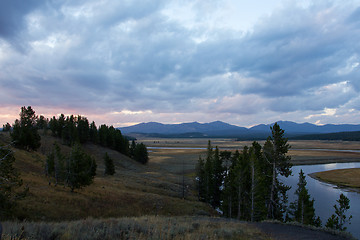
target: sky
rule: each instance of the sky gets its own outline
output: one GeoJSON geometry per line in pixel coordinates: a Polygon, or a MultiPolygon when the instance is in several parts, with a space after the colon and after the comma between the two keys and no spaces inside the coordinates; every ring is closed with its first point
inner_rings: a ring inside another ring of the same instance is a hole
{"type": "Polygon", "coordinates": [[[250,126],[282,120],[320,124],[360,124],[360,1],[306,0],[259,0],[255,1],[235,0],[122,0],[1,0],[0,5],[0,124],[11,123],[18,118],[21,106],[32,106],[36,113],[49,117],[62,113],[86,116],[90,121],[120,127],[146,122],[176,123],[197,121],[204,123],[218,120],[240,126],[250,126]]]}

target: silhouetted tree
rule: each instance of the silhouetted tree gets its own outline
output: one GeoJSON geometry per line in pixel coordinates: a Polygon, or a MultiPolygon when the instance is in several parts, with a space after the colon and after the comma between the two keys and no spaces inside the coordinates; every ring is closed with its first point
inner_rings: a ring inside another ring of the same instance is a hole
{"type": "Polygon", "coordinates": [[[88,119],[79,115],[77,118],[77,129],[78,141],[79,139],[80,143],[84,143],[88,141],[89,139],[89,135],[90,131],[88,119]]]}
{"type": "Polygon", "coordinates": [[[134,152],[134,159],[139,162],[143,164],[146,164],[148,161],[149,160],[147,148],[146,148],[145,144],[141,143],[140,143],[136,145],[134,152]]]}
{"type": "Polygon", "coordinates": [[[26,150],[35,150],[39,148],[41,144],[40,142],[41,138],[37,131],[36,122],[37,124],[37,117],[34,110],[30,106],[26,107],[21,107],[20,120],[16,119],[16,120],[13,126],[13,130],[11,134],[12,139],[16,147],[25,149],[26,150]]]}
{"type": "Polygon", "coordinates": [[[48,119],[47,119],[42,115],[40,115],[37,120],[36,123],[36,127],[39,129],[46,129],[48,126],[48,119]]]}
{"type": "Polygon", "coordinates": [[[93,182],[93,179],[96,174],[96,162],[91,156],[84,153],[79,144],[75,144],[72,148],[70,155],[67,159],[67,167],[66,182],[73,192],[74,189],[89,185],[93,182]]]}
{"type": "Polygon", "coordinates": [[[3,129],[2,130],[3,132],[7,132],[11,130],[11,126],[10,123],[7,123],[3,125],[3,129]]]}
{"type": "MultiPolygon", "coordinates": [[[[196,179],[197,183],[198,197],[200,201],[205,201],[204,197],[206,193],[205,176],[205,164],[203,159],[199,156],[199,159],[197,164],[196,165],[196,179]]],[[[134,141],[133,142],[134,144],[134,141]]]]}
{"type": "Polygon", "coordinates": [[[90,141],[96,144],[98,143],[98,131],[94,121],[90,124],[89,131],[89,137],[90,141]]]}
{"type": "Polygon", "coordinates": [[[303,171],[301,170],[299,174],[298,188],[296,189],[295,194],[296,196],[297,194],[297,199],[293,202],[290,205],[291,213],[293,216],[293,220],[294,220],[303,224],[308,225],[313,225],[317,226],[321,225],[321,223],[320,218],[316,218],[315,213],[314,203],[314,199],[311,200],[308,191],[306,187],[307,183],[303,171]]]}
{"type": "Polygon", "coordinates": [[[335,214],[331,214],[333,215],[327,220],[326,227],[329,228],[344,231],[348,228],[344,226],[348,222],[350,225],[350,221],[352,217],[352,215],[351,214],[348,218],[346,215],[346,211],[350,209],[350,200],[343,194],[342,193],[337,201],[339,205],[338,207],[335,203],[334,207],[335,209],[335,214]]]}
{"type": "Polygon", "coordinates": [[[22,185],[22,181],[19,174],[16,170],[13,165],[15,160],[14,154],[8,147],[0,146],[0,218],[6,218],[10,217],[13,213],[14,209],[16,205],[16,201],[26,195],[28,189],[21,191],[16,190],[22,185]]]}
{"type": "Polygon", "coordinates": [[[115,171],[115,166],[113,161],[114,160],[110,158],[107,152],[106,152],[104,156],[105,173],[105,175],[114,175],[115,171]]]}
{"type": "Polygon", "coordinates": [[[268,218],[281,220],[283,219],[283,215],[286,210],[287,196],[287,192],[290,188],[281,182],[278,178],[279,175],[287,177],[291,174],[291,165],[290,161],[291,157],[287,155],[287,153],[290,147],[287,141],[288,141],[284,136],[284,132],[276,122],[271,128],[272,136],[268,138],[264,146],[264,155],[271,167],[272,171],[271,189],[269,194],[270,196],[268,204],[268,218]]]}
{"type": "Polygon", "coordinates": [[[60,183],[64,184],[71,188],[71,192],[78,188],[89,185],[93,182],[93,179],[96,174],[96,170],[97,166],[95,160],[89,155],[84,152],[81,148],[80,144],[76,143],[72,148],[71,152],[68,156],[64,156],[61,152],[60,148],[56,143],[54,146],[54,150],[47,157],[45,169],[46,174],[50,177],[54,177],[56,182],[55,186],[60,183]]]}

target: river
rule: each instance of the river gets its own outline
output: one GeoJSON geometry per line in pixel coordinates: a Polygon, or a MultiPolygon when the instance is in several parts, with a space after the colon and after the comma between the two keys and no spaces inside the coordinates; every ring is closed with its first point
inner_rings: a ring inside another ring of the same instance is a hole
{"type": "MultiPolygon", "coordinates": [[[[345,189],[340,189],[333,185],[321,182],[308,176],[308,174],[316,172],[339,169],[350,168],[360,168],[360,162],[356,162],[352,163],[334,163],[310,165],[292,166],[292,175],[287,178],[282,178],[287,185],[292,186],[288,193],[289,198],[289,202],[294,201],[295,197],[294,193],[297,188],[298,178],[300,170],[301,168],[306,176],[307,186],[309,193],[315,200],[314,206],[317,216],[321,217],[323,227],[326,223],[328,218],[335,212],[334,205],[337,204],[336,200],[338,200],[341,193],[342,193],[350,199],[350,208],[346,214],[347,216],[352,215],[351,224],[346,225],[348,231],[352,233],[355,238],[360,239],[360,193],[349,191],[345,189]]],[[[154,149],[185,150],[190,149],[205,150],[206,148],[201,147],[197,148],[191,147],[148,147],[148,149],[154,149]]],[[[327,149],[292,149],[295,150],[322,151],[351,152],[358,153],[360,150],[349,150],[327,149]]],[[[220,148],[220,150],[233,150],[230,148],[220,148]]]]}
{"type": "Polygon", "coordinates": [[[347,231],[351,232],[356,239],[360,239],[360,193],[349,191],[345,189],[340,189],[333,185],[321,182],[308,176],[308,174],[321,171],[349,168],[360,168],[360,163],[337,163],[314,165],[292,166],[293,175],[284,180],[286,184],[293,187],[289,191],[289,202],[293,201],[295,197],[294,193],[297,187],[299,173],[301,168],[306,175],[307,187],[311,196],[315,201],[314,205],[317,216],[320,216],[323,226],[325,225],[327,220],[335,211],[333,207],[340,195],[342,193],[350,199],[350,208],[346,214],[347,216],[352,215],[351,224],[347,226],[347,231]]]}

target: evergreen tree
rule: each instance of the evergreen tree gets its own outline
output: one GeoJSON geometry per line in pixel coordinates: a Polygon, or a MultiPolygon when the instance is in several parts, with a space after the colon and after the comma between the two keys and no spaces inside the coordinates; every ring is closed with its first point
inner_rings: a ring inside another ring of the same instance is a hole
{"type": "Polygon", "coordinates": [[[11,126],[10,123],[7,123],[3,125],[3,127],[2,131],[5,132],[9,132],[11,130],[11,126]]]}
{"type": "Polygon", "coordinates": [[[335,209],[335,214],[331,214],[333,215],[327,220],[326,227],[329,228],[344,231],[348,228],[344,226],[346,223],[350,224],[350,221],[352,217],[352,215],[351,214],[348,218],[346,215],[346,211],[350,209],[350,200],[343,194],[342,193],[337,201],[339,205],[338,207],[335,203],[334,207],[335,209]]]}
{"type": "Polygon", "coordinates": [[[27,189],[23,192],[15,191],[17,189],[22,185],[22,181],[20,178],[19,174],[15,169],[13,165],[15,160],[14,153],[8,148],[0,145],[0,218],[7,218],[12,215],[18,199],[26,195],[27,189]]]}
{"type": "Polygon", "coordinates": [[[231,162],[231,164],[228,169],[225,173],[224,180],[224,188],[222,194],[222,204],[221,208],[225,216],[231,218],[237,215],[237,207],[238,205],[236,200],[238,197],[238,189],[237,184],[238,182],[236,181],[237,177],[237,170],[239,170],[235,167],[237,166],[240,159],[241,155],[237,149],[235,153],[230,156],[231,162]]]}
{"type": "Polygon", "coordinates": [[[250,163],[250,159],[249,148],[245,146],[240,157],[237,162],[234,169],[236,175],[235,177],[235,181],[237,196],[237,219],[249,220],[250,212],[250,200],[249,196],[251,185],[250,163]]]}
{"type": "Polygon", "coordinates": [[[252,206],[252,215],[253,221],[260,221],[266,219],[267,215],[267,208],[266,203],[268,202],[271,183],[271,174],[272,172],[269,164],[264,157],[261,146],[258,142],[254,141],[250,149],[250,154],[252,174],[252,183],[251,192],[253,201],[252,206]]]}
{"type": "Polygon", "coordinates": [[[11,134],[11,136],[15,146],[27,150],[35,150],[39,148],[41,143],[40,142],[41,138],[37,131],[36,122],[37,124],[37,117],[34,110],[30,106],[26,107],[21,107],[20,120],[16,119],[16,120],[13,126],[13,131],[11,134]]]}
{"type": "Polygon", "coordinates": [[[134,154],[136,146],[135,139],[134,141],[133,139],[131,144],[129,153],[131,158],[135,157],[134,156],[134,154]]]}
{"type": "Polygon", "coordinates": [[[73,115],[66,117],[66,118],[64,122],[64,126],[62,130],[62,136],[63,143],[69,146],[70,146],[76,142],[78,142],[79,141],[77,128],[76,125],[76,120],[74,116],[73,115]]]}
{"type": "Polygon", "coordinates": [[[57,128],[56,133],[57,131],[57,135],[59,138],[63,138],[63,131],[65,127],[65,118],[64,114],[61,114],[58,119],[57,122],[57,128]]]}
{"type": "Polygon", "coordinates": [[[54,115],[50,120],[49,123],[49,127],[51,131],[53,136],[58,136],[58,132],[57,134],[58,128],[58,121],[55,117],[54,115]]]}
{"type": "MultiPolygon", "coordinates": [[[[198,162],[196,166],[196,178],[197,184],[196,184],[198,192],[198,197],[200,201],[204,201],[205,199],[206,188],[205,183],[205,164],[203,159],[202,159],[200,155],[199,158],[198,162]]],[[[133,142],[134,144],[134,141],[133,142]]]]}
{"type": "MultiPolygon", "coordinates": [[[[66,162],[67,164],[66,158],[61,152],[61,150],[58,144],[54,142],[54,147],[53,151],[49,154],[47,156],[45,167],[45,172],[48,177],[54,177],[55,181],[55,185],[56,187],[59,183],[63,183],[66,179],[66,173],[67,175],[66,166],[66,162]]],[[[49,181],[49,185],[51,183],[50,179],[49,181]]]]}
{"type": "Polygon", "coordinates": [[[269,200],[267,205],[268,209],[268,218],[281,220],[283,219],[283,215],[286,210],[287,196],[287,191],[291,188],[279,181],[278,176],[281,175],[287,177],[291,174],[291,165],[290,161],[291,157],[286,155],[290,147],[287,141],[288,141],[284,136],[284,132],[276,122],[271,128],[272,136],[268,138],[264,146],[264,156],[267,160],[271,166],[272,174],[271,187],[269,195],[269,200]]]}
{"type": "Polygon", "coordinates": [[[67,160],[67,169],[66,182],[73,192],[74,189],[83,187],[91,184],[96,173],[96,163],[94,159],[90,156],[83,152],[79,144],[75,144],[72,148],[69,158],[67,160]]]}
{"type": "Polygon", "coordinates": [[[113,160],[109,157],[108,153],[106,152],[104,156],[105,173],[105,175],[114,175],[115,172],[115,168],[113,160]]]}
{"type": "Polygon", "coordinates": [[[37,120],[36,123],[36,127],[39,129],[47,129],[48,125],[48,119],[47,119],[42,115],[40,115],[37,120]]]}
{"type": "Polygon", "coordinates": [[[94,121],[90,124],[89,131],[89,138],[91,142],[97,144],[98,142],[98,131],[94,121]]]}
{"type": "Polygon", "coordinates": [[[213,200],[212,204],[214,207],[218,207],[220,206],[221,194],[221,190],[223,185],[224,169],[222,159],[220,158],[219,151],[218,147],[216,147],[214,152],[213,159],[213,179],[214,187],[213,185],[214,190],[213,195],[213,200]]]}
{"type": "Polygon", "coordinates": [[[146,164],[148,161],[149,160],[147,148],[146,148],[145,144],[141,143],[139,144],[137,144],[134,151],[134,159],[139,162],[143,164],[146,164]]]}
{"type": "Polygon", "coordinates": [[[108,146],[108,140],[107,142],[109,132],[109,128],[104,124],[100,126],[98,131],[99,143],[100,145],[104,146],[108,146]]]}
{"type": "Polygon", "coordinates": [[[79,115],[77,118],[77,132],[78,138],[80,143],[84,143],[88,141],[89,139],[89,133],[90,131],[88,119],[79,115]]]}
{"type": "Polygon", "coordinates": [[[69,156],[64,156],[61,152],[60,148],[55,142],[54,149],[47,157],[45,168],[45,171],[48,177],[55,177],[55,186],[60,183],[66,185],[71,188],[71,192],[78,188],[89,185],[93,182],[93,179],[96,174],[96,170],[97,166],[95,160],[91,156],[86,154],[81,148],[80,144],[76,144],[72,147],[71,152],[69,156]]]}
{"type": "Polygon", "coordinates": [[[211,145],[211,141],[208,141],[207,152],[204,167],[205,173],[204,177],[205,185],[205,193],[204,198],[205,202],[210,203],[210,205],[213,201],[214,186],[213,169],[213,150],[211,145]]]}
{"type": "Polygon", "coordinates": [[[301,170],[299,174],[298,189],[295,191],[295,195],[297,195],[297,199],[293,202],[290,205],[291,213],[293,216],[293,220],[294,220],[303,224],[308,225],[319,225],[319,220],[321,219],[316,219],[315,214],[314,203],[314,199],[311,200],[308,191],[306,187],[307,183],[303,171],[301,170]]]}

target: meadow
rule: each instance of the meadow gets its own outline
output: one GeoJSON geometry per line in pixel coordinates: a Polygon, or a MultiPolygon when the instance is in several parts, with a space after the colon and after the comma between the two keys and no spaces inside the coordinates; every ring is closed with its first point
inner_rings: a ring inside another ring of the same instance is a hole
{"type": "MultiPolygon", "coordinates": [[[[45,176],[44,171],[46,155],[51,151],[55,142],[62,141],[47,134],[43,134],[41,148],[37,151],[30,152],[18,149],[14,149],[16,159],[15,166],[20,172],[25,186],[29,186],[29,192],[26,198],[19,201],[15,217],[26,222],[4,222],[5,239],[26,234],[26,239],[81,239],[80,237],[85,231],[89,239],[112,239],[118,237],[132,239],[202,239],[206,238],[227,239],[270,239],[268,235],[246,223],[219,218],[219,214],[207,204],[198,201],[195,185],[195,167],[200,155],[204,156],[209,139],[137,139],[148,146],[150,159],[147,165],[143,165],[115,151],[93,144],[87,144],[83,145],[84,150],[95,158],[98,166],[96,176],[92,185],[78,190],[72,193],[69,188],[57,186],[45,176]],[[113,160],[116,167],[116,173],[112,176],[105,176],[103,158],[106,151],[113,160]]],[[[348,161],[360,161],[360,153],[346,152],[341,150],[359,150],[358,142],[302,141],[289,142],[292,147],[289,153],[294,164],[307,164],[348,161]]],[[[227,151],[241,150],[245,145],[250,146],[252,141],[237,141],[233,139],[212,139],[211,144],[227,151]]],[[[10,144],[10,136],[6,133],[0,133],[0,144],[10,144]]],[[[71,147],[60,145],[63,152],[69,152],[71,147]]]]}
{"type": "Polygon", "coordinates": [[[340,187],[350,188],[356,191],[360,192],[360,169],[358,168],[354,168],[352,169],[340,169],[327,171],[319,172],[314,173],[313,176],[314,177],[321,181],[327,182],[333,184],[334,184],[340,187]]]}
{"type": "MultiPolygon", "coordinates": [[[[167,172],[178,174],[182,174],[183,170],[189,176],[194,172],[195,166],[200,156],[205,156],[208,139],[146,139],[138,139],[145,143],[150,149],[150,160],[149,164],[163,169],[167,172]]],[[[322,141],[314,140],[310,141],[300,140],[298,141],[288,141],[291,147],[289,153],[292,159],[293,165],[299,165],[318,164],[342,162],[360,162],[360,146],[359,142],[331,141],[322,141]],[[353,152],[349,150],[354,150],[359,152],[353,152]]],[[[237,141],[233,139],[211,139],[211,143],[213,147],[218,146],[220,150],[234,151],[237,150],[241,151],[244,146],[251,146],[252,141],[237,141]]],[[[259,141],[262,146],[265,141],[259,141]]]]}

